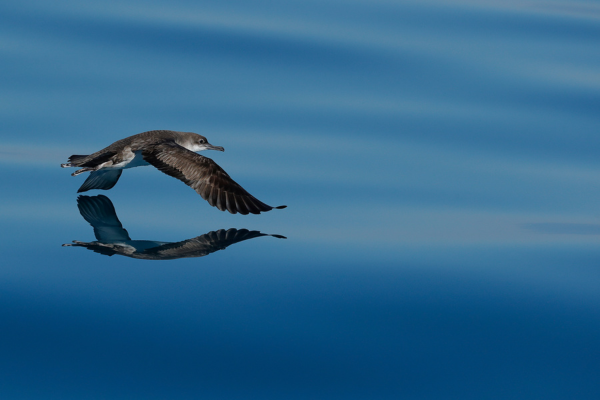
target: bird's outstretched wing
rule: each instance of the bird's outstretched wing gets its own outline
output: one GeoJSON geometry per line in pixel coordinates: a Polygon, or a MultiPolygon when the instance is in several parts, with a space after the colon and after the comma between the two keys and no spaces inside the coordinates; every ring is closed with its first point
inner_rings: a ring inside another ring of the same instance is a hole
{"type": "Polygon", "coordinates": [[[279,238],[285,238],[284,236],[278,235],[270,235],[256,231],[250,231],[246,229],[236,229],[232,228],[227,230],[221,229],[217,231],[213,231],[197,237],[179,242],[170,243],[148,249],[136,255],[137,258],[162,259],[173,259],[187,257],[201,257],[225,248],[233,244],[257,237],[266,236],[273,236],[279,238]]]}
{"type": "Polygon", "coordinates": [[[143,159],[163,172],[182,181],[191,187],[213,206],[222,211],[226,210],[233,214],[238,213],[245,215],[249,213],[256,214],[272,210],[274,208],[284,208],[286,206],[272,207],[260,201],[250,194],[237,183],[219,166],[213,160],[186,149],[173,142],[164,142],[155,145],[147,146],[142,152],[143,159]]]}
{"type": "Polygon", "coordinates": [[[102,170],[92,171],[86,180],[78,190],[78,193],[84,192],[93,189],[99,189],[106,190],[110,189],[115,186],[121,175],[123,169],[112,169],[102,170]]]}

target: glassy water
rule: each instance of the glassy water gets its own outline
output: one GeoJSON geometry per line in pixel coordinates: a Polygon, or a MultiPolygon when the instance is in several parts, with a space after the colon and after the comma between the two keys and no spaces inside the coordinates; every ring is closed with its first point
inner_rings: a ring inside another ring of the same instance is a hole
{"type": "Polygon", "coordinates": [[[358,1],[161,1],[52,2],[28,1],[0,3],[1,106],[0,147],[0,250],[0,397],[4,399],[206,398],[375,399],[596,399],[600,397],[600,161],[600,51],[600,4],[596,1],[358,1]],[[72,154],[90,154],[123,137],[153,129],[195,131],[227,151],[206,153],[252,194],[270,205],[288,204],[287,209],[246,216],[219,212],[182,183],[150,167],[126,170],[114,189],[75,194],[83,179],[58,166],[72,154]]]}

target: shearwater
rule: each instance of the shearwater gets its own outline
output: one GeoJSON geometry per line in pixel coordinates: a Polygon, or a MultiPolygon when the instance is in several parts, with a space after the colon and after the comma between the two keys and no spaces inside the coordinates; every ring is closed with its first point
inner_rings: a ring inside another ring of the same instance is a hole
{"type": "Polygon", "coordinates": [[[119,140],[109,146],[90,155],[73,155],[60,167],[81,167],[71,175],[76,176],[85,172],[91,172],[77,193],[95,189],[109,190],[116,184],[124,169],[141,166],[152,165],[164,173],[180,180],[192,188],[213,206],[222,211],[226,210],[233,214],[257,214],[275,209],[281,209],[287,206],[272,207],[255,198],[230,177],[224,170],[211,159],[196,153],[205,150],[225,151],[223,147],[211,145],[204,136],[191,132],[182,132],[166,130],[155,130],[141,133],[119,140]]]}

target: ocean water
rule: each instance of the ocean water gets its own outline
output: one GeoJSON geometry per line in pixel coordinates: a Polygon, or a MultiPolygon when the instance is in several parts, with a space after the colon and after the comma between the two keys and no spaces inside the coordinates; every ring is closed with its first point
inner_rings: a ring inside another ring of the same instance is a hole
{"type": "Polygon", "coordinates": [[[599,1],[388,0],[256,1],[38,1],[0,2],[0,227],[0,399],[600,399],[600,5],[599,1]],[[260,201],[289,207],[249,217],[219,212],[184,184],[150,167],[127,170],[112,190],[75,193],[85,178],[59,166],[72,154],[89,154],[127,136],[156,128],[198,132],[226,152],[205,152],[260,201]]]}

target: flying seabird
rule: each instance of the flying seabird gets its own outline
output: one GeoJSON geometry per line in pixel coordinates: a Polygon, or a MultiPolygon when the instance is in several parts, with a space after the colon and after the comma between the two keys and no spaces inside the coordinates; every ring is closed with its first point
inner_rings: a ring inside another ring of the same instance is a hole
{"type": "Polygon", "coordinates": [[[238,213],[245,215],[249,213],[256,214],[272,210],[274,208],[281,209],[287,206],[272,207],[255,198],[230,177],[222,168],[211,159],[195,153],[204,150],[213,150],[224,151],[223,147],[211,145],[204,136],[195,133],[164,130],[155,130],[141,133],[119,140],[107,147],[90,155],[73,155],[60,167],[81,167],[71,175],[76,176],[85,172],[91,173],[79,189],[78,193],[94,189],[110,190],[117,182],[123,169],[141,166],[152,165],[164,173],[180,180],[192,188],[213,206],[222,211],[226,210],[233,214],[238,213]]]}
{"type": "Polygon", "coordinates": [[[247,229],[222,229],[214,231],[189,239],[178,242],[168,242],[149,240],[132,240],[118,218],[114,206],[109,198],[102,195],[96,196],[78,196],[77,203],[81,215],[93,227],[96,241],[90,242],[75,241],[62,246],[71,247],[84,247],[97,253],[110,256],[115,254],[138,259],[155,260],[169,260],[181,258],[201,257],[223,249],[233,244],[257,237],[268,236],[286,239],[280,235],[270,235],[257,231],[251,231],[247,229]]]}

